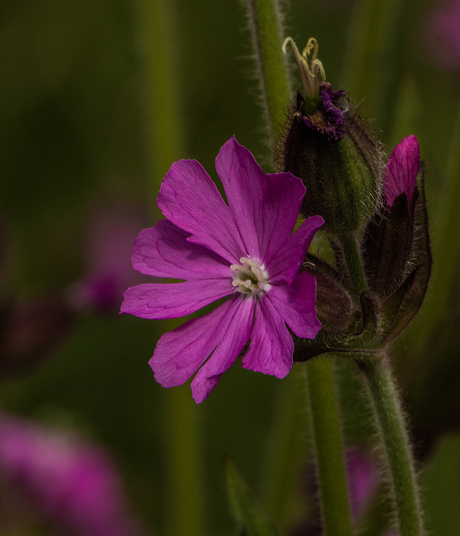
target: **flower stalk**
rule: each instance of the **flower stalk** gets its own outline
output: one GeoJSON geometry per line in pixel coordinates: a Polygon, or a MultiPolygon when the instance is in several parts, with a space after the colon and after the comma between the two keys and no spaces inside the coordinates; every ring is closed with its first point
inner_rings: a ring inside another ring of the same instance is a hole
{"type": "Polygon", "coordinates": [[[357,294],[359,294],[367,289],[366,279],[361,260],[359,249],[355,235],[352,233],[348,233],[340,236],[340,238],[348,269],[353,288],[357,294]]]}
{"type": "Polygon", "coordinates": [[[266,114],[271,131],[271,140],[275,139],[278,133],[279,126],[285,121],[285,109],[290,99],[290,84],[284,56],[282,52],[282,44],[281,15],[277,0],[247,0],[246,3],[250,22],[254,48],[256,55],[261,84],[261,88],[264,101],[266,114]]]}
{"type": "Polygon", "coordinates": [[[305,372],[313,440],[313,448],[316,459],[320,500],[323,523],[324,536],[352,536],[353,532],[348,497],[340,420],[335,389],[335,384],[333,368],[330,359],[314,359],[309,361],[304,368],[305,372]]]}
{"type": "Polygon", "coordinates": [[[358,362],[360,369],[364,372],[374,412],[379,437],[389,474],[389,481],[391,489],[391,497],[393,501],[397,527],[397,533],[401,536],[424,536],[424,532],[413,457],[406,428],[405,419],[401,410],[399,397],[392,376],[387,355],[381,355],[376,359],[367,359],[358,362]]]}

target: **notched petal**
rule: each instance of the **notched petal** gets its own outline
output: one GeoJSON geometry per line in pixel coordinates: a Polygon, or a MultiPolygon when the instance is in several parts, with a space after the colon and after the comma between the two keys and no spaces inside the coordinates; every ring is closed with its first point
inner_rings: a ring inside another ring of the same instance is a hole
{"type": "Polygon", "coordinates": [[[168,220],[160,220],[155,227],[143,230],[137,238],[133,247],[132,263],[134,268],[142,273],[156,277],[163,277],[187,280],[196,279],[223,278],[232,276],[228,261],[206,248],[192,243],[188,240],[190,233],[184,231],[168,220]]]}

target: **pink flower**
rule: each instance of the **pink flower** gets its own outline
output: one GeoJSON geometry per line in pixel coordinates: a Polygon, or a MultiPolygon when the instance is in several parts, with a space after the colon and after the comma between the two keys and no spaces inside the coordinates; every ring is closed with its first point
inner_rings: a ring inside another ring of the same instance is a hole
{"type": "Polygon", "coordinates": [[[357,520],[362,517],[374,496],[376,490],[377,482],[374,465],[369,457],[365,453],[360,450],[351,450],[347,452],[346,459],[348,479],[348,486],[350,499],[351,511],[354,519],[357,520]]]}
{"type": "Polygon", "coordinates": [[[458,70],[460,67],[460,0],[451,0],[443,3],[441,7],[437,7],[432,11],[427,19],[426,30],[428,48],[427,53],[435,64],[439,67],[445,70],[458,70]]]}
{"type": "Polygon", "coordinates": [[[100,313],[118,312],[121,303],[123,291],[127,286],[143,282],[145,278],[133,271],[130,259],[130,253],[133,241],[146,219],[141,208],[128,202],[114,202],[97,207],[97,211],[92,215],[86,235],[85,246],[85,258],[87,266],[87,273],[69,288],[67,293],[70,306],[78,311],[88,308],[100,313]]]}
{"type": "Polygon", "coordinates": [[[40,513],[67,534],[74,536],[139,536],[140,532],[128,515],[118,476],[110,461],[102,449],[78,442],[74,438],[46,429],[28,421],[1,415],[0,420],[0,460],[1,470],[7,482],[27,497],[40,513]]]}
{"type": "Polygon", "coordinates": [[[391,209],[397,197],[404,193],[406,194],[408,206],[410,205],[415,188],[417,176],[420,165],[420,150],[418,140],[414,135],[410,135],[402,140],[395,148],[389,157],[384,176],[384,184],[386,201],[391,209]]]}
{"type": "Polygon", "coordinates": [[[193,160],[184,160],[174,163],[163,182],[157,203],[167,219],[141,232],[135,243],[132,261],[135,269],[151,276],[180,279],[185,281],[171,284],[149,283],[130,288],[125,292],[121,312],[149,319],[173,318],[188,315],[224,297],[229,298],[214,311],[200,318],[190,320],[175,330],[162,336],[150,361],[156,379],[164,388],[184,384],[196,371],[191,387],[194,399],[199,404],[210,394],[222,375],[236,360],[247,342],[251,340],[242,361],[242,367],[282,378],[290,371],[293,360],[293,339],[286,325],[300,338],[314,338],[321,327],[315,313],[316,285],[314,277],[299,269],[314,234],[323,223],[321,216],[309,217],[292,236],[305,190],[302,181],[289,173],[264,174],[251,153],[232,138],[221,149],[216,159],[216,168],[226,194],[228,205],[223,200],[216,186],[200,164],[193,160]]]}

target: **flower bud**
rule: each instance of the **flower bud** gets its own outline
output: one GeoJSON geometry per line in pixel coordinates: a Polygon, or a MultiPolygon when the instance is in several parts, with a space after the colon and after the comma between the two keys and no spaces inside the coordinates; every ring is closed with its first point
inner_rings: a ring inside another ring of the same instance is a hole
{"type": "Polygon", "coordinates": [[[380,309],[384,326],[385,343],[391,342],[409,324],[420,308],[426,293],[431,272],[432,261],[424,185],[424,167],[420,162],[420,151],[418,142],[415,136],[410,136],[398,144],[390,156],[384,174],[384,186],[385,198],[381,212],[368,225],[363,236],[363,258],[369,287],[379,298],[381,302],[380,309]],[[417,176],[421,177],[417,187],[417,176]]]}
{"type": "Polygon", "coordinates": [[[305,217],[320,214],[325,220],[323,230],[341,234],[359,229],[367,222],[374,211],[380,193],[381,173],[381,153],[379,144],[368,128],[367,123],[361,119],[343,91],[334,91],[330,84],[324,81],[325,75],[322,65],[317,58],[317,46],[314,40],[314,53],[309,65],[308,55],[312,48],[311,39],[301,57],[292,39],[288,38],[293,46],[307,96],[306,100],[299,92],[289,112],[286,131],[280,147],[280,159],[285,171],[289,171],[302,179],[307,189],[301,211],[305,217]],[[324,80],[319,82],[319,73],[324,80]]]}

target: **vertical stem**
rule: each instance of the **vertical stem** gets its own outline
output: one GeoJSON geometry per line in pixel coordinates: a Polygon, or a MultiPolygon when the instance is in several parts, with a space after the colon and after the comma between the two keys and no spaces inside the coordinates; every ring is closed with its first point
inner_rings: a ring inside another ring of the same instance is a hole
{"type": "Polygon", "coordinates": [[[139,8],[138,17],[142,37],[144,66],[146,79],[146,92],[144,96],[147,115],[148,153],[150,157],[151,175],[153,179],[153,194],[156,199],[163,178],[173,162],[185,156],[184,131],[182,108],[182,102],[179,91],[180,83],[179,74],[180,66],[178,61],[179,55],[177,33],[175,29],[173,12],[175,3],[168,0],[140,0],[137,4],[139,8]]]}
{"type": "Polygon", "coordinates": [[[289,524],[292,520],[292,514],[298,506],[293,499],[301,470],[306,457],[308,442],[304,434],[300,434],[299,430],[309,429],[308,416],[304,410],[305,392],[304,388],[305,383],[303,370],[304,366],[294,366],[287,378],[281,382],[275,406],[276,410],[273,421],[272,430],[268,442],[266,460],[264,464],[263,477],[260,488],[266,510],[272,521],[282,534],[287,533],[289,524]]]}
{"type": "Polygon", "coordinates": [[[290,85],[284,55],[281,48],[283,42],[281,24],[281,19],[278,0],[246,0],[251,26],[254,47],[256,54],[267,118],[271,131],[271,141],[276,138],[279,126],[285,121],[285,110],[290,100],[290,85]]]}
{"type": "Polygon", "coordinates": [[[399,396],[396,390],[387,358],[380,356],[379,358],[359,362],[360,369],[364,371],[370,393],[376,420],[376,424],[387,465],[399,536],[422,536],[424,532],[414,466],[414,462],[405,425],[405,421],[400,406],[399,396]]]}
{"type": "MultiPolygon", "coordinates": [[[[173,14],[174,4],[171,0],[140,0],[137,4],[139,9],[138,20],[141,31],[147,84],[145,99],[148,121],[148,151],[150,158],[153,197],[156,198],[163,178],[173,162],[185,156],[182,117],[182,104],[179,92],[179,67],[178,62],[179,52],[176,48],[178,32],[175,31],[173,14]]],[[[177,387],[163,392],[164,402],[166,464],[165,462],[166,490],[164,499],[166,522],[166,535],[171,536],[192,536],[204,534],[203,494],[200,450],[199,415],[187,387],[177,387]]],[[[160,325],[165,332],[177,327],[174,321],[164,321],[160,325]]]]}
{"type": "Polygon", "coordinates": [[[167,520],[166,533],[170,536],[193,536],[205,534],[203,518],[203,507],[200,459],[199,421],[196,406],[191,396],[189,385],[184,385],[164,392],[166,403],[166,434],[167,464],[166,468],[167,476],[166,488],[167,492],[167,520]]]}
{"type": "Polygon", "coordinates": [[[354,234],[350,233],[339,236],[340,237],[349,273],[355,292],[359,294],[368,288],[363,268],[358,245],[354,234]]]}
{"type": "Polygon", "coordinates": [[[342,444],[341,429],[335,390],[334,374],[330,359],[312,359],[306,363],[305,369],[314,445],[318,471],[318,480],[324,531],[324,536],[352,536],[353,532],[348,497],[344,458],[342,444]]]}

